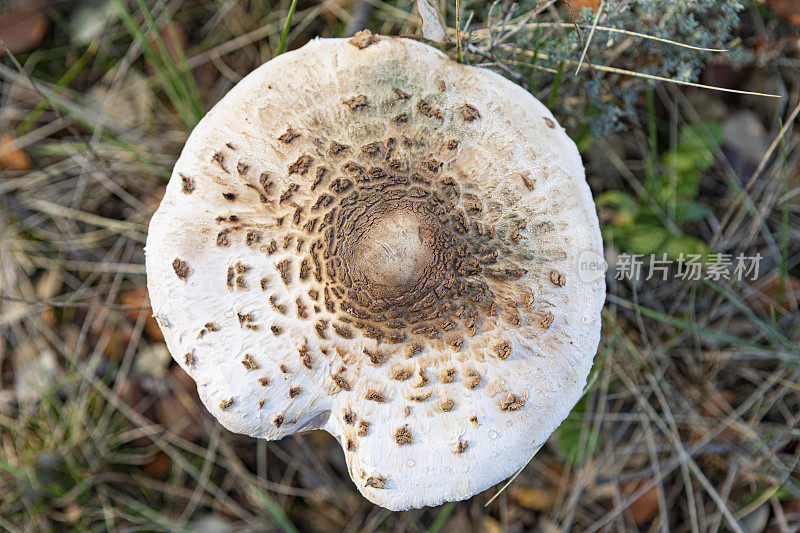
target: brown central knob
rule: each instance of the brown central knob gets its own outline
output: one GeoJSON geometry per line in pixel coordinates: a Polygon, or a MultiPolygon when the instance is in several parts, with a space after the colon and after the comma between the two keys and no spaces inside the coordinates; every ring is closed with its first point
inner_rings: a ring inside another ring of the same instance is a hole
{"type": "Polygon", "coordinates": [[[395,211],[383,215],[375,221],[354,246],[351,268],[365,280],[374,297],[395,297],[409,291],[418,284],[426,269],[434,259],[430,245],[431,232],[414,213],[406,211],[395,211]]]}

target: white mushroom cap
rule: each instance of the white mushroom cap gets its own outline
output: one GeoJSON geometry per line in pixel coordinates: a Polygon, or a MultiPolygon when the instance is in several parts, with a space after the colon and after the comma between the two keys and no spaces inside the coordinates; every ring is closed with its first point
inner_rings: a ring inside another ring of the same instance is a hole
{"type": "Polygon", "coordinates": [[[229,430],[271,440],[312,428],[323,428],[340,440],[355,485],[371,502],[396,510],[468,498],[513,474],[542,445],[579,399],[598,347],[605,280],[581,281],[576,258],[587,250],[602,256],[602,243],[596,213],[576,146],[543,105],[523,89],[491,71],[458,64],[432,47],[410,40],[360,33],[355,39],[319,39],[264,64],[235,86],[194,129],[176,165],[163,201],[152,220],[146,246],[148,285],[153,308],[173,357],[196,380],[203,403],[229,430]]]}

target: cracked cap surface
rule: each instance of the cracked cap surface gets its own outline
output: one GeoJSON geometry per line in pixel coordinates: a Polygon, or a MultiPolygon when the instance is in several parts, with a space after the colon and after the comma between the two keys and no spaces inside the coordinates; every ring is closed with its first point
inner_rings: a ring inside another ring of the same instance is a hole
{"type": "Polygon", "coordinates": [[[602,256],[602,243],[595,209],[576,147],[547,109],[525,90],[491,71],[457,64],[433,48],[411,40],[366,34],[350,39],[319,39],[264,64],[235,86],[194,129],[177,163],[165,196],[151,222],[146,247],[146,264],[151,303],[173,357],[195,379],[202,402],[229,430],[271,440],[310,428],[323,428],[340,440],[354,484],[371,502],[396,510],[467,498],[508,477],[525,464],[569,412],[582,393],[599,340],[605,280],[579,280],[576,257],[586,249],[602,256]]]}

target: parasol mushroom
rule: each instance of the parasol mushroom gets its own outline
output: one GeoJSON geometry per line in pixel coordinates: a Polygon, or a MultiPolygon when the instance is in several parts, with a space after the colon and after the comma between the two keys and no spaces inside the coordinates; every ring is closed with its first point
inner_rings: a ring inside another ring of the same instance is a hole
{"type": "Polygon", "coordinates": [[[303,430],[324,429],[340,440],[354,484],[370,501],[395,511],[467,498],[514,474],[544,442],[581,396],[599,341],[605,279],[579,280],[575,256],[586,251],[603,254],[597,216],[576,146],[540,101],[494,72],[456,63],[432,47],[410,40],[361,32],[352,39],[319,39],[267,62],[235,86],[195,128],[177,162],[165,196],[151,222],[146,247],[148,286],[154,311],[172,356],[196,380],[201,400],[228,430],[275,440],[303,430]]]}

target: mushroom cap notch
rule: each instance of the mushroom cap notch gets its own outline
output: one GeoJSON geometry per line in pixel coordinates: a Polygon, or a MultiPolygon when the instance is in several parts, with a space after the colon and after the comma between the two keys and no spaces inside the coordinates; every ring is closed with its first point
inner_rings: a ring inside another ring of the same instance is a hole
{"type": "Polygon", "coordinates": [[[163,200],[151,222],[145,251],[150,299],[172,356],[195,379],[202,402],[229,430],[271,440],[307,429],[324,428],[341,442],[352,479],[365,498],[394,511],[468,498],[511,475],[524,464],[568,414],[582,393],[599,341],[605,281],[582,276],[576,257],[588,251],[603,257],[597,216],[577,149],[549,111],[529,93],[493,72],[453,62],[432,47],[410,40],[362,33],[355,39],[319,39],[268,62],[243,79],[205,116],[191,134],[177,162],[163,200]]]}

